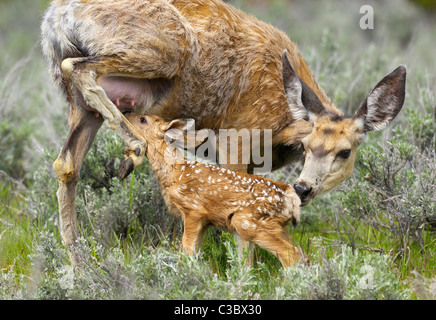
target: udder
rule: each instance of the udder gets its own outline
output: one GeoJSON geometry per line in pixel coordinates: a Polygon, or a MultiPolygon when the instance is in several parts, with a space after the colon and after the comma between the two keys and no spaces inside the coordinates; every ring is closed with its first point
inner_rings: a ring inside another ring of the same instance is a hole
{"type": "MultiPolygon", "coordinates": [[[[161,78],[157,79],[148,79],[118,76],[101,76],[98,80],[98,84],[103,88],[109,98],[118,108],[122,112],[128,111],[143,114],[149,113],[153,106],[160,102],[163,99],[167,97],[172,87],[172,83],[170,80],[161,78]]],[[[87,110],[95,112],[98,117],[97,111],[86,103],[85,102],[80,92],[76,88],[76,92],[78,96],[87,110]]]]}
{"type": "Polygon", "coordinates": [[[101,76],[98,81],[112,102],[122,111],[134,111],[135,106],[142,107],[147,106],[151,97],[153,96],[150,80],[145,79],[115,76],[101,76]]]}

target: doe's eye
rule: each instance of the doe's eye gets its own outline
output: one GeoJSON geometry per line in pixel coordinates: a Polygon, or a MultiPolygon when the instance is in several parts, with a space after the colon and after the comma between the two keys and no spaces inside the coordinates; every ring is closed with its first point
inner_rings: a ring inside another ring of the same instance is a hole
{"type": "Polygon", "coordinates": [[[352,150],[350,149],[346,149],[341,151],[337,154],[337,157],[344,159],[348,159],[350,157],[351,153],[352,150]]]}
{"type": "Polygon", "coordinates": [[[146,120],[145,117],[141,117],[140,119],[140,123],[145,124],[148,122],[146,120]]]}

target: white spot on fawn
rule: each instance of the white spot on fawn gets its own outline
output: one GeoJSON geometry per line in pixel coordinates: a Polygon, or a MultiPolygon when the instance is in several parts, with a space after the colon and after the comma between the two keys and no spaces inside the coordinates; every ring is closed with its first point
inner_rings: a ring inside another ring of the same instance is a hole
{"type": "Polygon", "coordinates": [[[250,227],[250,223],[246,220],[244,220],[241,225],[241,229],[242,228],[246,230],[250,227]]]}

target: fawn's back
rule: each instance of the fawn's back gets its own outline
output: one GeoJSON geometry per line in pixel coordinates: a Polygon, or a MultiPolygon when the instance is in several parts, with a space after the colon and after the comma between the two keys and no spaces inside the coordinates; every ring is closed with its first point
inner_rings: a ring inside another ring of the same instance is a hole
{"type": "Polygon", "coordinates": [[[187,211],[197,211],[204,212],[213,225],[223,228],[228,228],[230,221],[234,215],[246,215],[267,224],[270,219],[280,220],[284,225],[291,221],[295,224],[299,219],[299,199],[290,185],[274,181],[260,176],[241,173],[195,161],[186,161],[181,168],[181,173],[176,183],[169,191],[174,202],[187,211]]]}

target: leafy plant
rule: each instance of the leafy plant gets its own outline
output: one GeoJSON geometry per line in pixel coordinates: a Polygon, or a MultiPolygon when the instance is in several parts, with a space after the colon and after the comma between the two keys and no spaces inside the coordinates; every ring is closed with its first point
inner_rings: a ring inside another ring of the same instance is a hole
{"type": "Polygon", "coordinates": [[[427,117],[423,117],[421,121],[417,120],[414,112],[409,110],[408,125],[399,130],[394,130],[392,137],[379,147],[372,145],[364,146],[359,153],[359,160],[358,175],[351,182],[350,191],[345,193],[341,200],[344,207],[343,212],[354,217],[391,237],[395,249],[402,256],[408,253],[412,242],[424,248],[423,234],[427,228],[433,228],[436,217],[436,164],[429,147],[434,139],[434,131],[429,130],[429,122],[427,117]]]}

